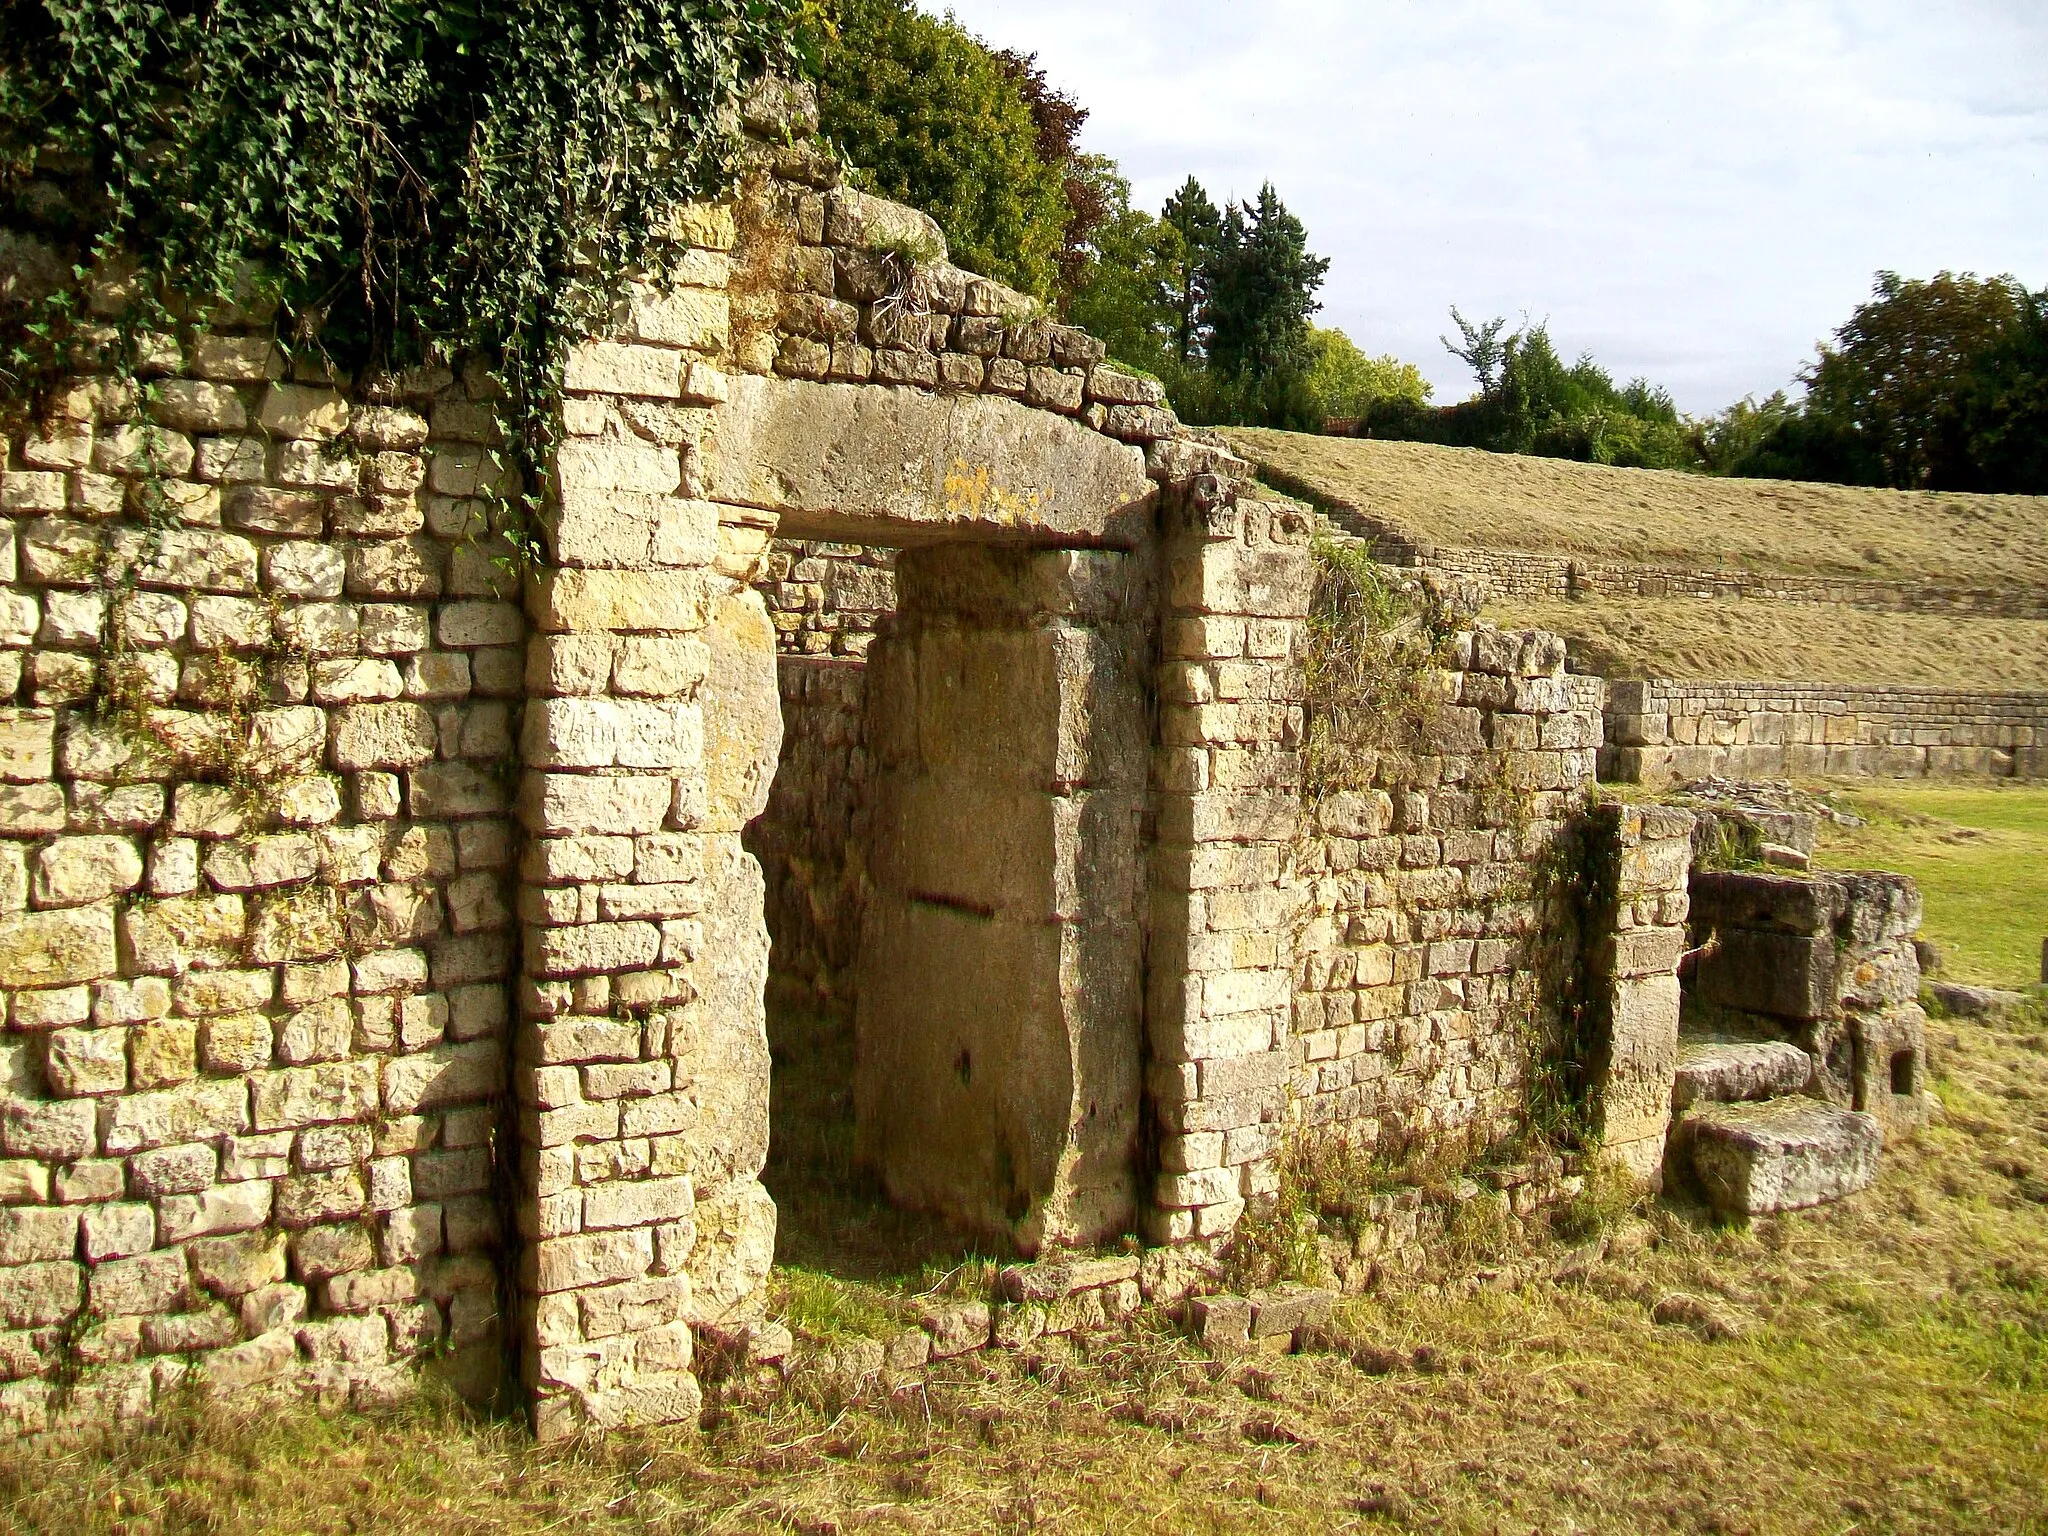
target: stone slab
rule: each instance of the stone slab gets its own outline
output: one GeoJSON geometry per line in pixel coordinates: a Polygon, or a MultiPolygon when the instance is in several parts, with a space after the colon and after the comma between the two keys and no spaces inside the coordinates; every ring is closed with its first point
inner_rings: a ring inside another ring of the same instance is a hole
{"type": "Polygon", "coordinates": [[[1720,1105],[1698,1110],[1687,1117],[1694,1170],[1714,1207],[1723,1214],[1750,1216],[1807,1208],[1834,1201],[1869,1187],[1875,1180],[1883,1137],[1878,1121],[1870,1115],[1802,1098],[1755,1104],[1720,1105]]]}
{"type": "Polygon", "coordinates": [[[1734,1103],[1798,1093],[1806,1087],[1812,1075],[1812,1058],[1796,1045],[1781,1041],[1750,1042],[1712,1039],[1685,1039],[1680,1042],[1677,1072],[1673,1084],[1672,1107],[1681,1112],[1695,1104],[1734,1103]]]}
{"type": "Polygon", "coordinates": [[[913,390],[736,376],[729,401],[717,409],[713,451],[708,454],[707,493],[712,500],[780,512],[783,537],[895,543],[970,533],[1029,542],[1084,542],[1133,547],[1149,533],[1152,493],[1142,453],[1057,415],[994,396],[942,396],[913,390]]]}

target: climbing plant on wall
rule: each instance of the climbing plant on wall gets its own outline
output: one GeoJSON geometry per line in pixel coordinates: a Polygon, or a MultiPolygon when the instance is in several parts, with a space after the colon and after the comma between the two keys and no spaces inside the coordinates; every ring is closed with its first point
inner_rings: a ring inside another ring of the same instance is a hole
{"type": "Polygon", "coordinates": [[[71,283],[4,285],[5,392],[17,399],[70,348],[84,269],[118,255],[141,265],[129,289],[132,320],[171,295],[275,304],[285,344],[351,370],[482,351],[499,367],[530,457],[541,444],[562,349],[590,296],[653,256],[677,206],[728,182],[738,141],[737,96],[751,70],[795,65],[819,33],[816,0],[527,0],[508,6],[481,0],[7,0],[0,32],[0,178],[9,226],[51,239],[77,267],[71,283]]]}

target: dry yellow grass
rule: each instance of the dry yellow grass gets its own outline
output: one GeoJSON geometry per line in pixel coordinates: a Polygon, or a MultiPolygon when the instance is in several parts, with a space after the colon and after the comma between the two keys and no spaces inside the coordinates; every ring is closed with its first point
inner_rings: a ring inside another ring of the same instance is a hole
{"type": "Polygon", "coordinates": [[[1561,634],[1570,642],[1575,668],[1609,677],[1861,683],[1992,691],[2048,692],[2048,620],[2015,620],[1884,612],[1745,599],[1716,602],[1675,599],[1554,600],[1488,603],[1483,615],[1505,627],[1537,627],[1561,634]]]}
{"type": "Polygon", "coordinates": [[[72,1449],[0,1448],[0,1531],[84,1536],[392,1532],[445,1536],[551,1532],[1252,1532],[1351,1531],[1696,1533],[2048,1532],[2048,1030],[2037,1020],[1935,1027],[1933,1043],[1946,1116],[1914,1144],[1888,1151],[1879,1187],[1837,1208],[1724,1230],[1675,1209],[1656,1215],[1656,1247],[1600,1262],[1579,1281],[1351,1302],[1329,1350],[1263,1362],[1214,1362],[1157,1326],[1091,1344],[948,1363],[920,1386],[851,1402],[804,1390],[716,1411],[707,1430],[630,1434],[572,1449],[535,1449],[519,1428],[430,1407],[371,1419],[194,1411],[163,1427],[72,1449]],[[1698,1299],[1669,1324],[1653,1316],[1675,1292],[1698,1299]]]}
{"type": "Polygon", "coordinates": [[[1903,492],[1626,469],[1433,445],[1324,437],[1259,429],[1226,429],[1223,434],[1241,454],[1327,500],[1346,503],[1410,536],[1446,546],[1528,551],[1667,567],[1732,569],[1971,586],[2048,586],[2048,498],[1903,492]]]}

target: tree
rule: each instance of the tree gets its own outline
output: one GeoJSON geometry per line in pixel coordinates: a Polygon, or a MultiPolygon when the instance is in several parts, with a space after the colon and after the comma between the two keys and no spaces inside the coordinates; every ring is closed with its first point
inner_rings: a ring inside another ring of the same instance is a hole
{"type": "Polygon", "coordinates": [[[1402,398],[1375,402],[1362,428],[1370,436],[1424,441],[1630,467],[1680,469],[1698,467],[1701,457],[1698,429],[1682,421],[1669,393],[1638,377],[1621,386],[1587,353],[1568,365],[1557,352],[1545,324],[1535,324],[1502,338],[1503,319],[1474,325],[1452,309],[1464,345],[1444,344],[1473,367],[1482,387],[1479,395],[1457,405],[1431,411],[1402,398]]]}
{"type": "Polygon", "coordinates": [[[924,15],[908,0],[840,0],[837,35],[824,49],[819,78],[822,127],[878,193],[922,208],[940,223],[958,263],[1048,300],[1055,295],[1073,209],[1067,197],[1068,165],[1047,160],[1043,147],[1063,133],[1059,112],[1079,113],[1078,106],[1048,90],[1028,61],[1007,64],[957,23],[924,15]],[[1038,113],[1026,88],[1038,90],[1038,113]]]}
{"type": "Polygon", "coordinates": [[[1371,357],[1358,347],[1343,330],[1310,326],[1305,346],[1305,383],[1318,415],[1324,418],[1363,418],[1383,402],[1405,402],[1420,409],[1433,391],[1417,367],[1389,355],[1371,357]]]}
{"type": "Polygon", "coordinates": [[[1958,454],[1935,471],[1936,488],[2048,495],[2048,288],[2022,296],[2019,314],[1974,359],[1956,406],[1958,454]]]}
{"type": "MultiPolygon", "coordinates": [[[[1045,165],[1060,168],[1069,211],[1056,261],[1058,292],[1063,302],[1070,300],[1080,284],[1091,257],[1090,241],[1112,212],[1112,203],[1098,172],[1079,148],[1079,136],[1090,114],[1074,97],[1052,87],[1045,72],[1037,66],[1036,55],[1001,49],[992,55],[1024,99],[1037,127],[1036,153],[1045,165]]],[[[1114,171],[1114,162],[1100,161],[1114,171]]]]}
{"type": "Polygon", "coordinates": [[[1174,275],[1172,302],[1175,311],[1174,332],[1174,356],[1184,368],[1203,356],[1204,308],[1207,300],[1206,267],[1222,238],[1223,218],[1197,179],[1191,175],[1179,190],[1167,200],[1161,219],[1179,237],[1179,253],[1174,275]]]}
{"type": "Polygon", "coordinates": [[[1209,365],[1227,376],[1243,376],[1260,383],[1283,369],[1300,366],[1311,315],[1321,308],[1315,296],[1328,271],[1329,261],[1309,254],[1305,226],[1287,210],[1270,181],[1263,186],[1255,207],[1232,203],[1225,212],[1222,235],[1206,266],[1209,365]]]}
{"type": "Polygon", "coordinates": [[[1752,413],[1739,404],[1703,428],[1707,459],[1720,472],[1745,476],[1804,479],[1915,489],[2032,493],[2048,492],[2048,291],[2033,295],[2011,275],[1988,280],[1947,272],[1919,281],[1880,271],[1870,300],[1859,306],[1801,376],[1808,394],[1797,407],[1775,399],[1752,413]]]}
{"type": "Polygon", "coordinates": [[[1987,354],[2028,315],[2028,292],[2010,277],[1987,280],[1944,272],[1929,280],[1904,280],[1893,272],[1879,272],[1871,301],[1859,306],[1804,377],[1808,387],[1807,413],[1837,431],[1853,433],[1876,460],[1883,482],[1897,488],[1923,488],[1968,474],[1961,413],[1966,386],[1978,358],[1987,354]]]}
{"type": "Polygon", "coordinates": [[[1505,343],[1499,338],[1506,324],[1506,317],[1498,317],[1476,326],[1465,319],[1454,304],[1449,312],[1463,339],[1463,346],[1453,344],[1446,336],[1439,339],[1449,352],[1463,361],[1474,371],[1482,394],[1491,394],[1508,349],[1518,338],[1511,335],[1505,343]]]}
{"type": "Polygon", "coordinates": [[[1067,318],[1104,342],[1113,358],[1154,374],[1167,366],[1178,316],[1175,285],[1183,264],[1181,237],[1175,227],[1131,206],[1129,184],[1107,157],[1085,156],[1077,164],[1077,179],[1083,180],[1105,210],[1084,247],[1067,304],[1067,318]]]}

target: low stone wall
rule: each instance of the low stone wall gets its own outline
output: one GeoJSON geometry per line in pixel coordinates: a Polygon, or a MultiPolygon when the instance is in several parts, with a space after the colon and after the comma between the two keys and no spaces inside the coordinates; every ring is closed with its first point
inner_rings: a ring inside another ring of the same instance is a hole
{"type": "Polygon", "coordinates": [[[1955,775],[2034,778],[2048,776],[2048,694],[1976,694],[1924,689],[1776,683],[1702,683],[1655,680],[1609,683],[1600,771],[1609,780],[1654,784],[1708,777],[1759,779],[1797,776],[1916,777],[1955,775]]]}
{"type": "Polygon", "coordinates": [[[771,547],[768,579],[757,584],[776,628],[778,649],[788,656],[863,658],[883,619],[896,608],[895,551],[865,546],[776,539],[771,547]]]}
{"type": "Polygon", "coordinates": [[[1313,496],[1309,487],[1268,469],[1262,473],[1280,488],[1311,497],[1345,530],[1372,543],[1375,558],[1390,566],[1433,571],[1472,584],[1485,601],[1562,599],[1582,596],[1615,599],[1691,598],[1706,601],[1752,599],[1851,607],[1868,610],[2015,618],[2048,618],[2048,596],[2035,590],[1745,571],[1710,567],[1680,568],[1522,551],[1444,547],[1406,535],[1356,507],[1313,496]]]}

